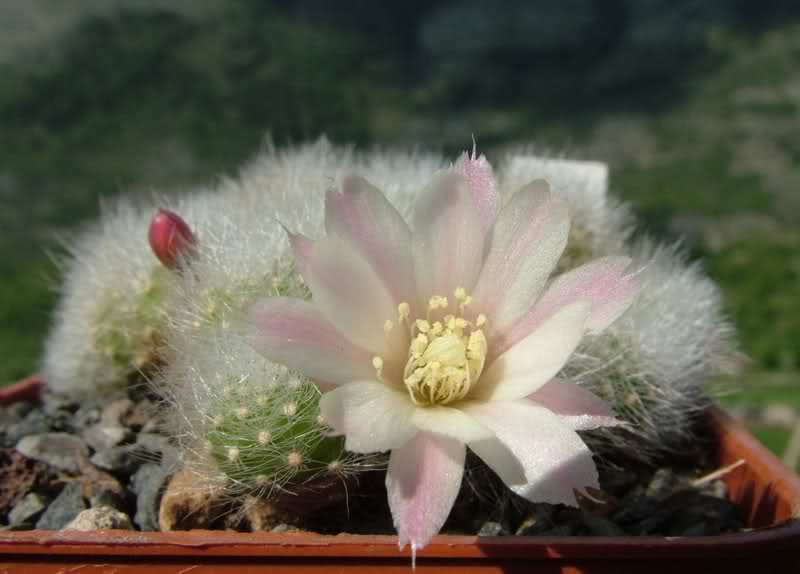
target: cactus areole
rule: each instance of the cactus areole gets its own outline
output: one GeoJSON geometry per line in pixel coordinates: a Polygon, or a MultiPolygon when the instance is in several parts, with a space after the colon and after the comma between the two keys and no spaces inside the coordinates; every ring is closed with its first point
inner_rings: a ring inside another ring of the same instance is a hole
{"type": "Polygon", "coordinates": [[[178,214],[166,209],[159,209],[151,221],[148,236],[149,242],[153,252],[166,268],[177,269],[182,266],[182,262],[194,252],[196,243],[194,235],[188,225],[178,214]]]}

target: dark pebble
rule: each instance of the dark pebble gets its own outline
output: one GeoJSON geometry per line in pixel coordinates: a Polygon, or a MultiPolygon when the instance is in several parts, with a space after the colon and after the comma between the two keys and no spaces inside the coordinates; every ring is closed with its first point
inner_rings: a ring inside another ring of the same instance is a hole
{"type": "Polygon", "coordinates": [[[89,500],[91,506],[109,506],[126,511],[125,505],[128,494],[126,490],[122,485],[117,478],[106,472],[97,468],[89,463],[87,463],[82,467],[81,478],[83,485],[83,497],[89,500]]]}
{"type": "Polygon", "coordinates": [[[10,417],[18,419],[23,418],[31,412],[37,407],[37,403],[29,401],[19,401],[10,405],[9,405],[2,409],[0,416],[0,421],[3,421],[3,415],[7,415],[10,417]]]}
{"type": "Polygon", "coordinates": [[[39,410],[29,411],[24,418],[14,418],[0,424],[0,446],[7,448],[12,448],[23,438],[27,436],[48,433],[51,429],[49,421],[44,413],[39,410]]]}
{"type": "Polygon", "coordinates": [[[108,449],[129,441],[133,439],[133,433],[127,428],[120,426],[108,426],[101,424],[97,424],[88,428],[83,432],[82,436],[86,443],[96,451],[108,449]]]}
{"type": "Polygon", "coordinates": [[[98,451],[91,457],[90,461],[99,468],[117,474],[132,475],[144,461],[143,457],[136,454],[127,446],[118,446],[98,451]]]}
{"type": "Polygon", "coordinates": [[[588,530],[590,535],[599,536],[625,536],[626,532],[611,520],[605,517],[588,513],[584,513],[583,519],[583,523],[588,530]]]}
{"type": "Polygon", "coordinates": [[[683,493],[676,493],[672,498],[671,505],[677,507],[670,520],[667,534],[674,536],[705,535],[712,535],[741,526],[739,509],[729,501],[691,491],[683,493]],[[703,534],[698,534],[702,530],[703,534]],[[702,525],[702,529],[698,528],[702,525]]]}
{"type": "Polygon", "coordinates": [[[611,519],[621,525],[627,525],[635,523],[645,519],[653,514],[658,508],[658,503],[655,499],[639,494],[635,494],[625,498],[619,509],[611,515],[611,519]]]}
{"type": "Polygon", "coordinates": [[[18,529],[33,528],[37,520],[47,507],[48,503],[48,499],[42,495],[35,493],[30,493],[14,506],[14,507],[8,514],[8,526],[12,529],[18,529]]]}
{"type": "Polygon", "coordinates": [[[81,464],[88,456],[89,451],[87,445],[79,437],[65,433],[45,433],[22,438],[16,445],[16,450],[29,458],[43,462],[63,471],[75,474],[79,471],[81,464]]]}
{"type": "Polygon", "coordinates": [[[168,473],[160,464],[148,463],[142,465],[131,480],[130,489],[136,496],[136,512],[133,520],[141,530],[159,531],[159,503],[161,494],[167,478],[168,473]]]}
{"type": "Polygon", "coordinates": [[[67,484],[48,507],[36,524],[36,528],[43,529],[59,530],[68,524],[82,511],[87,508],[83,496],[83,485],[78,481],[72,481],[67,484]]]}
{"type": "Polygon", "coordinates": [[[624,496],[632,488],[638,484],[639,480],[637,473],[622,470],[612,469],[605,469],[600,474],[600,485],[602,490],[618,497],[624,496]]]}

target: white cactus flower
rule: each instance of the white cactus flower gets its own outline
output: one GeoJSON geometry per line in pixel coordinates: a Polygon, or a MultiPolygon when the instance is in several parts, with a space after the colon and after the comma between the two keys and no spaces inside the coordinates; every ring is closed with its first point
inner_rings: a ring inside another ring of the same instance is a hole
{"type": "Polygon", "coordinates": [[[503,207],[489,163],[473,153],[448,170],[438,172],[414,202],[411,227],[379,190],[360,177],[346,176],[341,181],[341,191],[329,190],[325,205],[325,237],[315,241],[299,235],[289,236],[298,266],[312,294],[312,302],[280,297],[265,299],[252,308],[253,345],[267,357],[334,388],[321,397],[321,414],[334,432],[345,435],[346,449],[358,453],[392,451],[385,485],[401,548],[410,543],[414,554],[441,529],[459,492],[467,446],[515,492],[528,500],[576,505],[575,490],[599,486],[592,454],[575,431],[617,424],[610,408],[585,389],[555,379],[585,333],[600,333],[629,307],[638,289],[625,257],[606,257],[565,273],[547,284],[567,242],[571,219],[565,202],[551,195],[545,180],[532,181],[517,191],[503,207]]]}

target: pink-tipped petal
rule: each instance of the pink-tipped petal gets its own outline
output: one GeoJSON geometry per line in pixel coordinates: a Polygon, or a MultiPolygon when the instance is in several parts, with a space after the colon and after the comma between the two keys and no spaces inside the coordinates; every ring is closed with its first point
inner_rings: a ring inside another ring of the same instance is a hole
{"type": "Polygon", "coordinates": [[[536,330],[495,360],[482,375],[470,397],[493,401],[518,399],[533,393],[554,377],[564,366],[583,336],[585,322],[590,312],[590,303],[580,300],[563,308],[536,330]]]}
{"type": "Polygon", "coordinates": [[[250,341],[254,348],[271,360],[300,371],[319,382],[334,384],[341,384],[356,380],[375,378],[375,370],[372,366],[372,353],[353,344],[344,337],[319,312],[313,304],[296,299],[275,297],[263,300],[251,307],[247,315],[251,326],[250,341]]]}
{"type": "Polygon", "coordinates": [[[574,430],[586,430],[606,426],[617,426],[621,421],[615,417],[609,405],[589,391],[575,384],[556,380],[552,380],[530,395],[528,399],[548,409],[558,415],[562,422],[574,430]]]}
{"type": "Polygon", "coordinates": [[[357,453],[374,453],[400,448],[416,435],[418,429],[410,422],[414,407],[407,394],[389,387],[379,382],[352,382],[324,394],[320,400],[320,413],[337,434],[345,434],[345,449],[357,453]]]}
{"type": "MultiPolygon", "coordinates": [[[[316,241],[308,262],[305,280],[311,290],[313,302],[327,319],[348,339],[357,345],[369,350],[376,355],[386,355],[391,347],[384,331],[385,320],[396,319],[397,311],[393,298],[371,266],[357,253],[345,243],[333,237],[327,237],[316,241]]],[[[399,333],[401,329],[394,329],[394,333],[399,333]]]]}
{"type": "Polygon", "coordinates": [[[396,304],[405,301],[414,306],[416,302],[416,291],[411,250],[411,232],[405,221],[380,190],[361,177],[347,176],[342,179],[340,192],[332,190],[327,193],[325,207],[325,227],[328,235],[338,237],[360,253],[378,274],[394,297],[396,304]]]}
{"type": "Polygon", "coordinates": [[[520,320],[505,332],[499,334],[495,339],[496,343],[495,352],[499,353],[508,348],[535,329],[562,307],[578,300],[587,300],[593,305],[586,325],[587,332],[593,334],[601,332],[610,325],[626,311],[638,293],[639,287],[636,278],[625,271],[632,261],[627,257],[607,257],[592,262],[565,273],[556,278],[541,297],[520,320]]]}
{"type": "Polygon", "coordinates": [[[431,182],[417,197],[414,208],[413,231],[413,253],[416,281],[422,305],[434,294],[452,298],[453,293],[458,286],[470,290],[474,285],[482,266],[484,243],[484,231],[465,178],[452,171],[442,171],[435,174],[431,182]]]}
{"type": "Polygon", "coordinates": [[[487,315],[491,321],[488,325],[491,334],[501,331],[515,322],[532,304],[540,294],[566,245],[570,224],[570,220],[566,204],[558,198],[551,197],[548,184],[542,180],[536,180],[514,194],[500,213],[492,231],[490,249],[474,292],[474,309],[487,315]]]}
{"type": "Polygon", "coordinates": [[[410,543],[414,553],[428,544],[433,536],[438,533],[446,520],[455,501],[461,485],[466,449],[461,442],[438,435],[421,432],[402,448],[394,450],[391,454],[386,480],[389,505],[398,534],[398,541],[401,549],[410,543]]]}
{"type": "Polygon", "coordinates": [[[415,409],[412,418],[412,422],[419,430],[443,435],[467,443],[493,437],[493,433],[479,423],[472,417],[462,410],[445,406],[431,406],[415,409]]]}
{"type": "MultiPolygon", "coordinates": [[[[543,407],[523,399],[518,401],[470,405],[466,410],[495,433],[499,444],[503,444],[517,459],[523,468],[526,480],[524,485],[512,483],[508,484],[512,491],[533,502],[560,503],[578,506],[572,489],[582,490],[587,487],[598,488],[598,476],[591,452],[576,433],[562,422],[558,416],[543,407]]],[[[495,469],[502,480],[507,474],[503,468],[495,469]]],[[[492,459],[484,461],[491,465],[492,459]]]]}
{"type": "Polygon", "coordinates": [[[313,240],[301,234],[292,232],[285,228],[297,269],[301,276],[305,279],[309,259],[313,250],[314,244],[313,240]]]}
{"type": "Polygon", "coordinates": [[[455,171],[466,178],[473,200],[478,212],[484,231],[488,232],[494,223],[501,206],[501,200],[491,166],[484,155],[477,157],[474,150],[470,155],[465,151],[454,166],[455,171]]]}

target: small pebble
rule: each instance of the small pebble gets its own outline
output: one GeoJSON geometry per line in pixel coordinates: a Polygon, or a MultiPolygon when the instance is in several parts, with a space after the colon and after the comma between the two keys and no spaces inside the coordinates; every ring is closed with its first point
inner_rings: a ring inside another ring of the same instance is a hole
{"type": "Polygon", "coordinates": [[[101,506],[81,511],[76,517],[63,528],[63,530],[91,531],[101,529],[117,529],[132,530],[133,526],[128,515],[114,508],[107,506],[101,506]]]}
{"type": "Polygon", "coordinates": [[[28,413],[21,419],[16,418],[7,421],[0,430],[0,446],[5,447],[13,447],[22,439],[28,436],[41,434],[49,432],[51,429],[49,422],[45,414],[39,410],[35,410],[28,413]]]}
{"type": "Polygon", "coordinates": [[[16,445],[16,450],[29,458],[43,462],[63,471],[75,474],[79,472],[81,462],[88,457],[89,450],[85,442],[76,436],[64,433],[45,433],[22,438],[16,445]]]}
{"type": "Polygon", "coordinates": [[[8,525],[13,529],[32,528],[41,514],[47,508],[48,500],[42,495],[35,493],[30,493],[14,506],[14,507],[8,514],[8,525]]]}
{"type": "Polygon", "coordinates": [[[159,531],[159,501],[161,492],[168,475],[167,471],[159,464],[147,463],[141,466],[131,480],[130,489],[136,496],[136,512],[133,520],[141,530],[152,531],[159,531]]]}
{"type": "Polygon", "coordinates": [[[102,424],[98,424],[88,428],[84,431],[82,436],[88,445],[96,451],[108,449],[129,441],[133,438],[133,433],[127,428],[120,426],[107,426],[102,424]]]}
{"type": "Polygon", "coordinates": [[[68,524],[82,511],[86,508],[83,496],[83,485],[78,481],[74,481],[68,483],[48,507],[36,524],[36,528],[41,529],[59,530],[68,524]]]}
{"type": "Polygon", "coordinates": [[[481,527],[478,532],[478,536],[500,536],[503,532],[504,529],[502,524],[498,522],[490,521],[485,521],[481,527]]]}
{"type": "Polygon", "coordinates": [[[102,450],[98,450],[89,460],[97,467],[110,472],[130,475],[134,473],[139,466],[145,462],[144,457],[136,455],[133,449],[126,446],[118,446],[102,450]]]}

